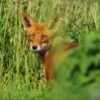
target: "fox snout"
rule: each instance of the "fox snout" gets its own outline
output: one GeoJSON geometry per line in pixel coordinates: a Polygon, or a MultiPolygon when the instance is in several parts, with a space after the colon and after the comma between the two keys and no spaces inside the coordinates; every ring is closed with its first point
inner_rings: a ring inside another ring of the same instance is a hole
{"type": "Polygon", "coordinates": [[[44,43],[40,45],[32,44],[30,44],[30,49],[35,53],[39,53],[44,52],[50,49],[50,45],[46,44],[48,43],[44,43]]]}
{"type": "Polygon", "coordinates": [[[34,53],[39,52],[43,49],[41,47],[40,45],[36,45],[34,44],[32,45],[31,43],[30,48],[34,53]]]}
{"type": "Polygon", "coordinates": [[[32,47],[33,50],[37,50],[38,46],[34,45],[32,47]]]}

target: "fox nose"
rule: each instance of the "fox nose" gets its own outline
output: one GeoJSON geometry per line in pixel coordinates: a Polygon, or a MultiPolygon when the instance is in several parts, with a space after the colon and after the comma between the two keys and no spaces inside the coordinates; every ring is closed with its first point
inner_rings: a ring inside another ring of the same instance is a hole
{"type": "Polygon", "coordinates": [[[36,50],[37,48],[36,44],[35,46],[34,44],[32,47],[33,50],[36,50]]]}

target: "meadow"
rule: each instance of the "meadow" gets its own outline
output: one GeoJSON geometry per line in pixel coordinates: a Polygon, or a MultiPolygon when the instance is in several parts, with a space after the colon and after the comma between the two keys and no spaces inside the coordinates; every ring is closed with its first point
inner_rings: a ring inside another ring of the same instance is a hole
{"type": "Polygon", "coordinates": [[[1,0],[0,3],[0,100],[100,100],[100,5],[100,0],[1,0]],[[50,84],[46,84],[42,68],[39,67],[40,63],[36,57],[34,53],[29,50],[29,46],[26,40],[26,35],[23,27],[20,12],[27,12],[33,16],[39,22],[50,22],[55,15],[58,14],[62,17],[63,21],[62,25],[61,25],[56,33],[56,37],[58,36],[62,37],[67,40],[68,39],[73,39],[79,43],[79,47],[74,49],[56,62],[54,66],[55,70],[55,78],[54,82],[50,84]]]}

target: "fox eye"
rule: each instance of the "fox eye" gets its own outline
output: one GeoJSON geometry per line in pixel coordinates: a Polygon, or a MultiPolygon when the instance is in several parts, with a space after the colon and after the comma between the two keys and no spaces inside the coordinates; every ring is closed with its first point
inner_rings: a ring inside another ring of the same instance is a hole
{"type": "Polygon", "coordinates": [[[48,37],[46,35],[42,35],[42,39],[46,39],[48,37]]]}
{"type": "Polygon", "coordinates": [[[30,40],[31,39],[34,39],[35,35],[33,34],[31,35],[29,35],[30,40]]]}

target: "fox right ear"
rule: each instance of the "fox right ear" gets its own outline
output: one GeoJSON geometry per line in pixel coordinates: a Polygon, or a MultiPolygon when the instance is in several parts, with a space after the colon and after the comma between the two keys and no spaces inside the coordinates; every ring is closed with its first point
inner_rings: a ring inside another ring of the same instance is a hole
{"type": "Polygon", "coordinates": [[[62,19],[60,15],[58,14],[56,14],[51,21],[49,25],[49,28],[55,33],[59,28],[62,22],[62,19]]]}
{"type": "Polygon", "coordinates": [[[26,13],[22,13],[21,15],[23,24],[25,29],[25,30],[30,27],[34,25],[36,23],[32,17],[30,15],[26,13]]]}

